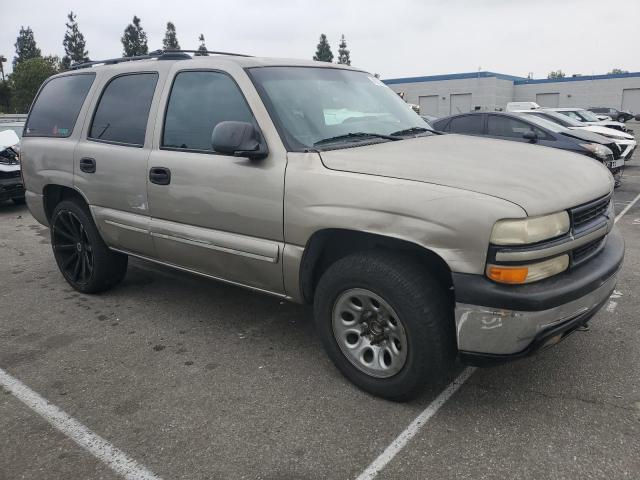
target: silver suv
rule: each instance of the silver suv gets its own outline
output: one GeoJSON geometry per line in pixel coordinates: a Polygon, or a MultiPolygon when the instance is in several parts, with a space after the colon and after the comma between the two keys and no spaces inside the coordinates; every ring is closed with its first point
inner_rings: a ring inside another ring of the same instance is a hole
{"type": "Polygon", "coordinates": [[[614,228],[612,204],[613,178],[602,164],[579,155],[542,147],[490,139],[437,134],[390,89],[367,72],[334,64],[228,55],[190,56],[181,52],[155,53],[151,58],[88,64],[48,79],[41,88],[29,114],[21,151],[28,206],[35,219],[50,228],[54,256],[65,279],[79,292],[94,293],[111,288],[124,278],[129,255],[313,306],[318,332],[331,359],[346,377],[368,392],[398,401],[415,397],[426,383],[442,380],[458,357],[466,363],[485,365],[521,357],[556,343],[587,322],[611,295],[624,254],[623,241],[614,228]]]}

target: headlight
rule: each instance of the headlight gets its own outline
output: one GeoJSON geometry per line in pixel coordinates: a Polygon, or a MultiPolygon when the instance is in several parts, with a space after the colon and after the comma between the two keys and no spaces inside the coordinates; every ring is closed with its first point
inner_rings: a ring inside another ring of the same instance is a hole
{"type": "Polygon", "coordinates": [[[516,284],[524,284],[529,283],[547,278],[562,272],[568,268],[569,262],[569,256],[566,254],[551,259],[540,262],[527,265],[515,266],[508,266],[488,264],[486,270],[487,277],[494,281],[501,283],[516,284]]]}
{"type": "Polygon", "coordinates": [[[613,152],[607,147],[603,145],[599,144],[592,143],[588,143],[579,145],[591,152],[594,156],[600,159],[605,160],[608,155],[613,155],[613,152]]]}
{"type": "Polygon", "coordinates": [[[565,211],[550,215],[513,220],[500,220],[495,223],[492,232],[490,242],[495,245],[518,245],[535,243],[543,240],[550,239],[568,232],[570,227],[569,214],[565,211]]]}

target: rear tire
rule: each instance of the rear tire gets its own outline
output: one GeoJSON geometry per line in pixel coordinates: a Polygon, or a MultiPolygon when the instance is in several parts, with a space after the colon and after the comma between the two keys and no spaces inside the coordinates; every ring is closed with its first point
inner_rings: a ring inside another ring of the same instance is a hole
{"type": "Polygon", "coordinates": [[[419,395],[426,385],[440,382],[447,376],[454,362],[456,350],[453,310],[446,292],[435,278],[413,259],[396,253],[376,250],[349,255],[330,266],[320,279],[315,295],[314,308],[316,325],[325,350],[338,369],[353,383],[369,393],[395,401],[407,401],[419,395]]]}
{"type": "Polygon", "coordinates": [[[128,256],[110,250],[104,242],[97,229],[87,206],[77,201],[71,200],[63,200],[55,208],[51,217],[50,227],[51,241],[55,259],[61,272],[69,284],[75,289],[83,293],[96,293],[110,289],[121,281],[126,273],[128,261],[128,256]]]}

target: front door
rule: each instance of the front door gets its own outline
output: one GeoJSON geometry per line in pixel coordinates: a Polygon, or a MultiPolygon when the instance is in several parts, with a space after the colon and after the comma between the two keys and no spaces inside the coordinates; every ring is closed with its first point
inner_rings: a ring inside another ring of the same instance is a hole
{"type": "Polygon", "coordinates": [[[283,198],[286,155],[283,149],[270,148],[269,157],[257,161],[212,152],[211,139],[213,128],[221,121],[234,120],[258,124],[238,85],[230,75],[219,70],[179,71],[175,77],[165,109],[166,113],[158,137],[158,148],[154,148],[149,159],[150,178],[148,188],[152,238],[159,258],[170,264],[218,278],[272,292],[283,293],[281,256],[283,245],[283,198]]]}

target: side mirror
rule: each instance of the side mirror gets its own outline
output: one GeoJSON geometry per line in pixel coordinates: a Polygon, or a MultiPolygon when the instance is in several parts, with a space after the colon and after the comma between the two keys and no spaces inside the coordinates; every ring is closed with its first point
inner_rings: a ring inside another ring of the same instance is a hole
{"type": "Polygon", "coordinates": [[[268,153],[267,147],[258,129],[252,124],[247,122],[231,121],[224,121],[217,124],[212,133],[212,146],[214,151],[219,153],[241,157],[246,157],[252,159],[261,159],[266,157],[268,153]]]}
{"type": "Polygon", "coordinates": [[[534,142],[538,140],[538,136],[533,130],[529,130],[523,134],[523,138],[530,141],[530,142],[534,142]]]}

